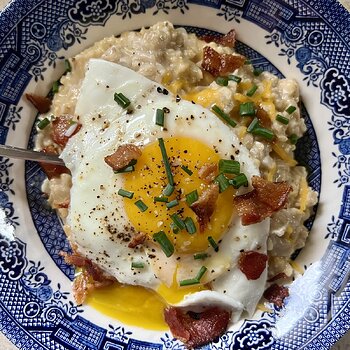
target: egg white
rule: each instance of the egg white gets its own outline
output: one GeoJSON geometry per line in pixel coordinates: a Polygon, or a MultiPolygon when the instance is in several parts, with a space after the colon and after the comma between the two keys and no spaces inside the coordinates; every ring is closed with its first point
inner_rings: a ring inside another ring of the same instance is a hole
{"type": "MultiPolygon", "coordinates": [[[[185,100],[179,100],[160,85],[121,65],[93,58],[89,62],[76,107],[75,114],[82,125],[81,130],[70,139],[61,156],[72,173],[71,199],[67,222],[72,232],[71,240],[77,245],[80,252],[122,283],[142,286],[156,290],[161,283],[171,284],[176,270],[178,280],[194,277],[204,261],[194,261],[192,256],[181,255],[180,263],[176,261],[177,255],[167,258],[157,245],[151,242],[134,249],[128,248],[128,242],[123,240],[125,232],[133,233],[134,229],[128,219],[122,199],[117,193],[119,188],[123,188],[123,177],[116,175],[104,161],[104,157],[113,153],[120,144],[133,143],[141,148],[152,142],[156,142],[157,138],[184,137],[197,139],[210,146],[214,146],[221,157],[226,159],[233,155],[241,164],[241,168],[249,180],[254,175],[259,175],[259,171],[246,148],[240,144],[239,140],[232,127],[228,126],[209,110],[185,100]],[[121,92],[131,100],[131,113],[120,107],[114,100],[114,92],[121,92]],[[154,121],[156,109],[166,107],[171,111],[166,114],[165,128],[158,127],[154,121]],[[132,261],[143,261],[146,267],[137,271],[130,268],[132,261]],[[155,250],[156,259],[151,259],[147,256],[151,249],[155,250]],[[160,263],[163,269],[157,269],[160,263]]],[[[208,271],[202,280],[206,283],[212,281],[212,290],[199,292],[188,295],[177,305],[187,307],[200,307],[207,305],[223,305],[234,310],[232,320],[236,321],[244,310],[252,313],[263,292],[267,273],[266,269],[258,280],[251,281],[239,270],[237,263],[241,250],[258,250],[266,255],[266,243],[269,226],[269,220],[250,226],[242,226],[238,217],[234,216],[217,253],[208,247],[211,257],[205,260],[208,271]]]]}

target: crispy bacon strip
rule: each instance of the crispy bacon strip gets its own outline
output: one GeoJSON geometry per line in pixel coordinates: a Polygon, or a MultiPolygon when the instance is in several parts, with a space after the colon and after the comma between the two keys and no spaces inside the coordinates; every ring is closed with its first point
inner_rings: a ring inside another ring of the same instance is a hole
{"type": "Polygon", "coordinates": [[[74,131],[70,136],[66,136],[66,133],[68,129],[72,126],[72,121],[73,119],[71,115],[61,115],[53,120],[52,124],[52,128],[51,137],[54,142],[62,147],[65,147],[66,143],[68,142],[69,138],[76,134],[80,129],[82,125],[78,123],[75,130],[74,131]]]}
{"type": "Polygon", "coordinates": [[[218,165],[215,163],[206,163],[198,170],[198,174],[199,178],[203,180],[207,183],[211,183],[215,178],[218,172],[218,165]]]}
{"type": "Polygon", "coordinates": [[[257,109],[256,114],[256,115],[260,122],[262,126],[266,128],[270,128],[271,126],[271,120],[268,114],[263,108],[259,106],[257,109]]]}
{"type": "Polygon", "coordinates": [[[273,284],[263,293],[264,298],[273,303],[277,306],[279,307],[283,306],[284,300],[285,298],[289,296],[289,291],[287,287],[276,285],[278,284],[273,284]]]}
{"type": "Polygon", "coordinates": [[[40,113],[46,113],[50,110],[51,104],[52,101],[49,98],[41,96],[34,94],[26,93],[25,95],[26,97],[38,111],[40,113]]]}
{"type": "Polygon", "coordinates": [[[288,199],[288,195],[291,190],[291,186],[286,182],[270,182],[258,176],[252,176],[252,185],[254,189],[248,193],[234,198],[234,204],[241,219],[243,225],[248,225],[257,223],[272,215],[275,212],[283,208],[286,204],[288,199]]]}
{"type": "Polygon", "coordinates": [[[130,144],[126,144],[119,146],[117,150],[112,154],[104,158],[105,162],[115,171],[122,169],[129,165],[130,161],[138,159],[141,155],[142,153],[141,151],[136,145],[130,144]]]}
{"type": "Polygon", "coordinates": [[[269,279],[268,278],[268,282],[272,282],[276,281],[280,279],[287,279],[288,277],[285,273],[281,272],[283,273],[278,273],[278,274],[274,276],[269,279]]]}
{"type": "Polygon", "coordinates": [[[224,310],[217,307],[210,308],[201,313],[186,312],[180,308],[170,307],[164,310],[165,321],[166,321],[174,337],[182,341],[189,348],[195,348],[210,342],[225,332],[231,315],[229,311],[224,310]]]}
{"type": "Polygon", "coordinates": [[[129,248],[134,248],[139,245],[142,245],[146,239],[147,235],[147,234],[143,232],[139,232],[133,237],[128,245],[129,248]]]}
{"type": "Polygon", "coordinates": [[[266,263],[268,259],[267,255],[254,251],[246,251],[241,253],[239,258],[238,265],[240,269],[246,276],[248,280],[254,280],[258,279],[266,268],[266,263]]]}
{"type": "Polygon", "coordinates": [[[220,45],[233,48],[235,46],[236,38],[236,33],[234,29],[231,29],[227,34],[223,35],[205,35],[200,38],[201,39],[208,43],[210,42],[214,42],[220,45]]]}
{"type": "MultiPolygon", "coordinates": [[[[61,174],[65,173],[70,174],[70,170],[68,168],[64,166],[51,164],[43,162],[39,162],[40,165],[49,179],[56,177],[59,177],[61,174]]],[[[55,147],[47,147],[42,150],[42,151],[46,153],[53,154],[57,154],[57,153],[54,148],[55,147]]]]}
{"type": "Polygon", "coordinates": [[[207,226],[214,211],[216,206],[216,202],[218,198],[219,194],[219,186],[216,184],[212,184],[199,196],[198,200],[191,205],[191,209],[194,211],[197,216],[198,221],[200,229],[200,232],[203,232],[207,226]]]}
{"type": "Polygon", "coordinates": [[[211,74],[215,77],[227,74],[232,72],[243,65],[246,59],[245,57],[237,55],[225,54],[221,54],[216,51],[207,45],[203,50],[203,54],[202,67],[203,69],[211,74]]]}

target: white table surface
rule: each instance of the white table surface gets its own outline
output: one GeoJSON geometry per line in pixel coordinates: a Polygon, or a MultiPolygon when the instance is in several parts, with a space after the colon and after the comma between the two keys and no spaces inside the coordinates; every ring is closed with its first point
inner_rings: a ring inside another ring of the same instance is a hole
{"type": "MultiPolygon", "coordinates": [[[[342,340],[337,343],[332,349],[333,350],[350,350],[350,331],[346,336],[342,338],[342,340]]],[[[12,343],[7,340],[7,338],[0,333],[0,350],[18,350],[12,343]]],[[[10,1],[8,0],[0,0],[0,9],[3,9],[10,1]]],[[[350,10],[350,0],[340,0],[341,3],[350,10]]]]}

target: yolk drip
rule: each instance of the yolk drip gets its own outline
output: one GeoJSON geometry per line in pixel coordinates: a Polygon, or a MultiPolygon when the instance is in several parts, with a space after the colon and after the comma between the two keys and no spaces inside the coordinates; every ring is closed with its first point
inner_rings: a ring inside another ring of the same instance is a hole
{"type": "Polygon", "coordinates": [[[159,197],[168,182],[158,142],[150,144],[143,148],[141,157],[137,161],[134,172],[125,174],[124,189],[135,193],[133,199],[125,198],[124,205],[129,219],[137,230],[147,233],[150,237],[161,230],[165,232],[178,252],[194,253],[208,249],[208,236],[212,236],[216,241],[220,239],[226,230],[231,219],[233,209],[232,209],[233,187],[220,194],[216,204],[216,209],[211,218],[210,223],[204,232],[200,232],[195,214],[186,202],[186,195],[197,189],[198,196],[209,186],[198,177],[198,171],[205,163],[218,163],[220,156],[211,148],[197,140],[181,137],[164,139],[175,183],[175,191],[169,198],[169,202],[178,198],[179,204],[171,209],[167,208],[164,202],[154,202],[154,197],[159,197]],[[197,232],[191,235],[184,229],[175,234],[171,227],[172,221],[171,216],[175,212],[183,219],[190,216],[196,224],[197,232]],[[134,203],[140,199],[149,207],[142,213],[134,203]],[[184,165],[194,173],[190,177],[180,166],[184,165]]]}

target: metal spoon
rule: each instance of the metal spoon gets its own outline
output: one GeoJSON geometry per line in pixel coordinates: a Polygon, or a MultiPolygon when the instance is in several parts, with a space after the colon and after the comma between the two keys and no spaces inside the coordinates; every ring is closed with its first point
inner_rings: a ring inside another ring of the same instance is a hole
{"type": "Polygon", "coordinates": [[[60,159],[57,155],[47,154],[48,153],[34,151],[6,145],[0,145],[0,156],[11,158],[30,160],[33,161],[49,163],[63,166],[65,165],[62,159],[60,159]]]}

